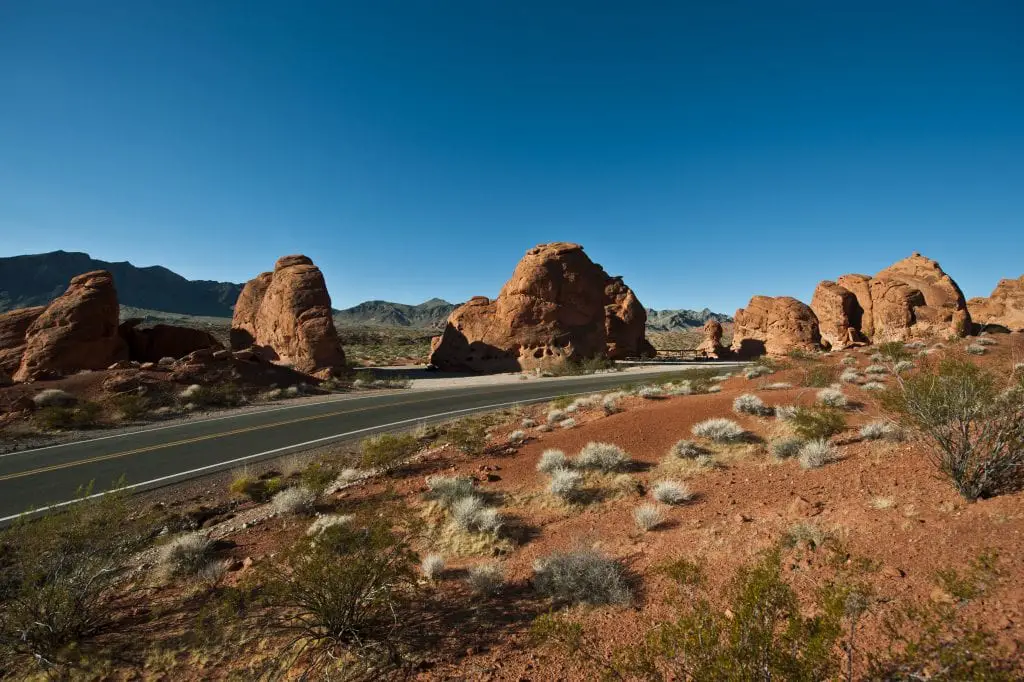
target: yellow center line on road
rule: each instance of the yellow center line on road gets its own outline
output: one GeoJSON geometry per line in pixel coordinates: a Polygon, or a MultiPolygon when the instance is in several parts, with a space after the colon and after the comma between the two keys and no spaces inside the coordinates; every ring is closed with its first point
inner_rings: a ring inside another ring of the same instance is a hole
{"type": "Polygon", "coordinates": [[[0,476],[0,482],[72,467],[114,459],[187,444],[281,426],[371,410],[383,407],[391,407],[426,402],[431,402],[429,399],[411,400],[388,404],[383,406],[378,405],[348,410],[343,410],[320,415],[315,415],[262,425],[248,427],[149,446],[132,450],[89,458],[0,476]]]}

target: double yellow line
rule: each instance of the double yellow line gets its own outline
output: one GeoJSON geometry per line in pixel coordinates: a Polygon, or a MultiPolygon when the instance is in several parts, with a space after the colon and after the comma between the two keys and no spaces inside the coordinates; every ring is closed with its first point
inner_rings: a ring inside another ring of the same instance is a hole
{"type": "MultiPolygon", "coordinates": [[[[73,467],[100,462],[187,444],[282,426],[377,409],[383,406],[375,405],[354,409],[337,411],[324,414],[297,418],[273,423],[242,428],[154,445],[127,451],[92,457],[65,463],[42,467],[26,471],[0,475],[0,481],[6,481],[73,467]]],[[[430,401],[421,399],[390,403],[383,407],[391,407],[430,401]]]]}

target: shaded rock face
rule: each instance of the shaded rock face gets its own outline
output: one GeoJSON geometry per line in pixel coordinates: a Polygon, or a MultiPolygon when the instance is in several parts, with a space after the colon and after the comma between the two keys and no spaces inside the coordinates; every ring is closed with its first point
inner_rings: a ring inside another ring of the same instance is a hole
{"type": "Polygon", "coordinates": [[[105,271],[94,271],[74,277],[65,293],[53,301],[32,323],[26,331],[25,346],[19,368],[13,378],[18,381],[62,375],[85,369],[104,369],[113,363],[127,358],[127,347],[118,332],[119,305],[112,275],[105,271]]]}
{"type": "Polygon", "coordinates": [[[245,284],[236,304],[232,322],[231,345],[236,350],[252,347],[267,359],[288,363],[299,372],[328,374],[343,370],[345,363],[344,354],[332,319],[330,299],[322,273],[306,255],[284,256],[277,261],[273,272],[264,273],[245,284]]]}
{"type": "Polygon", "coordinates": [[[753,357],[764,354],[773,355],[783,355],[794,350],[812,351],[819,348],[821,338],[817,318],[809,306],[791,297],[753,296],[746,308],[738,309],[735,316],[734,340],[732,350],[741,357],[753,357]]]}
{"type": "Polygon", "coordinates": [[[711,359],[719,359],[725,356],[729,352],[722,345],[721,341],[723,333],[723,328],[720,322],[714,319],[710,319],[704,324],[703,331],[704,336],[700,345],[695,349],[695,356],[711,359]]]}
{"type": "Polygon", "coordinates": [[[45,305],[15,310],[0,315],[0,373],[11,375],[17,372],[20,366],[26,342],[26,334],[30,326],[45,310],[45,305]]]}
{"type": "Polygon", "coordinates": [[[644,336],[646,311],[622,279],[609,277],[602,267],[593,263],[578,244],[557,242],[537,246],[527,252],[495,300],[475,297],[452,312],[442,334],[432,340],[431,363],[445,370],[483,371],[514,371],[591,358],[606,357],[614,359],[654,353],[644,336]]]}
{"type": "Polygon", "coordinates": [[[148,328],[139,329],[140,320],[132,319],[122,323],[119,328],[119,333],[127,344],[130,359],[142,362],[156,362],[165,357],[182,358],[198,350],[218,350],[223,348],[222,344],[210,334],[201,330],[180,326],[159,324],[148,328]]]}
{"type": "Polygon", "coordinates": [[[1004,279],[1000,281],[989,297],[979,297],[970,299],[967,304],[971,320],[983,329],[993,329],[1017,332],[1024,331],[1024,275],[1017,279],[1004,279]]]}
{"type": "Polygon", "coordinates": [[[818,320],[822,344],[834,350],[844,349],[862,342],[860,330],[863,314],[863,310],[856,296],[850,291],[835,282],[826,280],[818,284],[813,295],[810,306],[818,320]]]}

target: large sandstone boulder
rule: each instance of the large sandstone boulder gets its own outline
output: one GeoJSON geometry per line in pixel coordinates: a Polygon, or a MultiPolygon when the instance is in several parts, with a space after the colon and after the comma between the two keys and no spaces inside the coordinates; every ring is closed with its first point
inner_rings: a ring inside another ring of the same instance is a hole
{"type": "Polygon", "coordinates": [[[720,322],[712,318],[707,320],[703,327],[703,337],[702,341],[695,350],[695,355],[698,357],[712,359],[719,359],[728,354],[728,350],[722,344],[723,328],[720,322]]]}
{"type": "Polygon", "coordinates": [[[852,324],[855,321],[851,317],[851,324],[857,329],[864,338],[870,340],[874,334],[874,309],[871,294],[871,277],[863,274],[847,274],[839,277],[836,281],[837,285],[852,293],[856,299],[857,307],[854,315],[859,315],[860,325],[852,324]]]}
{"type": "Polygon", "coordinates": [[[872,340],[876,342],[925,337],[965,336],[971,329],[971,320],[962,291],[951,277],[944,272],[936,261],[914,254],[877,273],[870,283],[874,325],[872,340]]]}
{"type": "Polygon", "coordinates": [[[972,321],[983,328],[994,327],[1017,332],[1024,331],[1024,275],[1017,279],[1004,279],[1000,281],[989,297],[979,297],[970,299],[967,304],[972,321]]]}
{"type": "Polygon", "coordinates": [[[127,347],[118,332],[119,305],[112,275],[105,271],[94,271],[74,277],[65,293],[50,303],[27,329],[25,346],[20,366],[13,378],[17,381],[67,374],[86,369],[104,369],[113,363],[127,358],[127,347]]]}
{"type": "Polygon", "coordinates": [[[142,362],[157,362],[164,357],[182,358],[198,350],[219,350],[223,348],[222,344],[210,334],[202,330],[180,326],[159,324],[146,328],[139,328],[140,319],[130,319],[120,324],[119,331],[128,346],[130,359],[142,362]]]}
{"type": "Polygon", "coordinates": [[[819,283],[814,292],[810,306],[818,321],[822,344],[833,350],[844,349],[862,342],[860,328],[863,312],[856,296],[849,290],[832,281],[825,280],[819,283]]]}
{"type": "Polygon", "coordinates": [[[45,305],[27,308],[19,309],[0,314],[0,372],[11,376],[19,370],[26,342],[26,334],[30,326],[45,310],[45,305]]]}
{"type": "Polygon", "coordinates": [[[232,348],[238,350],[252,347],[265,358],[289,364],[299,372],[325,374],[341,371],[345,365],[345,358],[332,317],[330,299],[322,273],[307,256],[295,255],[279,258],[272,273],[263,273],[245,285],[236,304],[232,322],[231,339],[232,348]]]}
{"type": "Polygon", "coordinates": [[[735,324],[732,350],[742,357],[754,357],[762,354],[775,355],[784,355],[794,350],[811,351],[819,348],[821,339],[817,318],[811,308],[792,297],[753,296],[746,308],[738,309],[734,319],[735,324]]]}
{"type": "Polygon", "coordinates": [[[646,312],[633,293],[619,278],[612,278],[598,265],[593,263],[578,244],[558,242],[536,246],[528,251],[494,301],[477,296],[452,312],[442,334],[432,340],[431,363],[444,370],[487,371],[514,371],[597,357],[621,358],[654,353],[644,336],[646,312]]]}

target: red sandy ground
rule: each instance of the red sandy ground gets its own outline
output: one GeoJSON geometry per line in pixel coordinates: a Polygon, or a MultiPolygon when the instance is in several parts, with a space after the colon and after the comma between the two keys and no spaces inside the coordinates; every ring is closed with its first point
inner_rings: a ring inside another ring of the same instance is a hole
{"type": "MultiPolygon", "coordinates": [[[[736,395],[753,391],[771,405],[812,404],[817,389],[799,387],[802,371],[796,367],[754,380],[732,377],[718,394],[673,397],[661,400],[623,399],[621,413],[605,417],[599,408],[576,414],[577,428],[541,434],[529,428],[530,440],[511,453],[469,458],[444,447],[399,475],[358,485],[338,494],[328,506],[341,513],[390,489],[415,506],[422,507],[423,477],[429,473],[466,474],[477,477],[481,490],[503,498],[502,510],[531,532],[508,555],[449,557],[447,574],[433,590],[449,599],[467,602],[461,621],[451,622],[450,640],[426,656],[418,680],[591,680],[595,673],[529,642],[530,620],[550,608],[529,588],[532,561],[552,552],[590,545],[622,561],[639,580],[639,594],[633,606],[571,609],[571,615],[609,647],[636,641],[655,624],[677,614],[669,584],[652,569],[668,559],[683,556],[705,561],[712,597],[760,551],[780,541],[794,523],[808,522],[835,534],[849,558],[835,563],[824,550],[799,549],[785,554],[784,574],[803,597],[816,586],[867,559],[871,567],[856,574],[873,588],[878,604],[864,619],[861,652],[878,646],[881,619],[902,604],[949,598],[936,588],[935,570],[946,566],[962,570],[984,551],[997,552],[999,579],[962,609],[965,617],[998,632],[1008,644],[1024,639],[1024,492],[968,504],[937,474],[923,442],[860,442],[856,429],[881,415],[874,394],[844,384],[844,392],[862,405],[848,411],[848,430],[835,438],[842,459],[816,470],[802,470],[795,460],[775,461],[763,444],[732,448],[721,467],[672,476],[657,468],[674,442],[689,437],[692,424],[710,417],[729,416],[766,441],[783,432],[775,419],[733,415],[731,404],[736,395]],[[698,498],[685,506],[665,508],[667,524],[649,533],[639,533],[631,515],[638,504],[652,500],[624,493],[574,510],[553,502],[545,493],[547,478],[533,469],[543,449],[558,448],[573,456],[591,440],[621,445],[645,470],[633,475],[646,485],[663,477],[684,478],[698,498]],[[491,598],[469,598],[459,576],[461,568],[489,561],[500,561],[509,582],[503,592],[491,598]],[[796,386],[786,390],[753,390],[783,380],[796,386]],[[877,510],[871,503],[874,498],[891,498],[892,507],[877,510]],[[501,478],[488,483],[486,473],[501,478]]],[[[304,531],[306,523],[275,519],[229,536],[238,545],[229,551],[234,558],[252,557],[257,564],[304,531]]],[[[994,336],[1000,343],[979,361],[988,366],[1009,369],[1024,356],[1024,336],[994,336]]],[[[166,679],[220,678],[245,659],[243,653],[205,668],[189,665],[172,671],[166,679]]],[[[494,430],[497,443],[518,426],[516,422],[494,430]]],[[[860,370],[870,363],[870,349],[856,356],[860,370]]],[[[171,587],[153,591],[153,601],[169,598],[171,587]]],[[[833,354],[826,362],[838,366],[840,354],[833,354]]],[[[253,568],[233,574],[233,581],[253,568]]]]}

